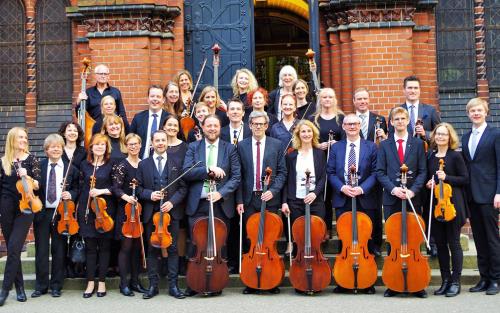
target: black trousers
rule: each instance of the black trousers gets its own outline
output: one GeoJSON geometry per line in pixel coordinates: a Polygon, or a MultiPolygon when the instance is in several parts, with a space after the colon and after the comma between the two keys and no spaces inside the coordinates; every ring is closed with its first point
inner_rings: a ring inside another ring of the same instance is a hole
{"type": "Polygon", "coordinates": [[[94,281],[97,266],[98,264],[98,276],[99,282],[105,282],[107,272],[109,263],[111,239],[109,238],[84,238],[86,245],[86,263],[87,281],[94,281]]]}
{"type": "Polygon", "coordinates": [[[374,191],[376,199],[376,203],[373,208],[374,210],[374,215],[372,221],[373,227],[372,238],[373,244],[379,248],[382,246],[383,240],[383,224],[382,211],[383,189],[380,184],[375,184],[374,191]]]}
{"type": "Polygon", "coordinates": [[[18,200],[2,195],[0,211],[0,223],[7,248],[7,260],[5,265],[4,276],[2,285],[2,289],[7,291],[11,290],[13,284],[18,288],[24,286],[21,262],[21,252],[31,224],[33,220],[33,214],[27,215],[20,213],[18,200]]]}
{"type": "Polygon", "coordinates": [[[443,222],[437,221],[433,216],[432,223],[431,233],[434,237],[438,252],[438,258],[442,280],[451,280],[459,283],[462,270],[463,262],[463,252],[460,243],[460,234],[461,228],[460,224],[456,218],[448,222],[443,222]],[[451,254],[451,260],[453,272],[450,269],[450,252],[451,254]]]}
{"type": "Polygon", "coordinates": [[[480,204],[472,202],[469,203],[470,213],[470,221],[477,252],[478,267],[482,279],[497,281],[500,279],[500,239],[498,225],[499,211],[494,208],[492,204],[480,204]]]}
{"type": "MultiPolygon", "coordinates": [[[[293,227],[294,221],[299,217],[305,215],[305,205],[303,199],[299,199],[295,200],[288,200],[287,204],[288,204],[290,211],[291,226],[293,227]]],[[[312,215],[318,216],[325,220],[325,207],[321,198],[319,201],[315,201],[310,207],[311,216],[312,215]]]]}
{"type": "MultiPolygon", "coordinates": [[[[47,291],[50,284],[50,289],[55,290],[61,290],[63,285],[67,246],[68,237],[59,234],[57,230],[57,226],[53,227],[52,218],[55,208],[46,208],[34,215],[33,225],[35,241],[35,257],[36,277],[35,290],[42,291],[47,291]],[[49,283],[49,246],[52,259],[51,274],[49,283]]],[[[55,217],[55,224],[59,220],[55,217]]]]}
{"type": "MultiPolygon", "coordinates": [[[[150,239],[151,235],[154,230],[154,225],[151,219],[145,226],[146,239],[148,243],[147,264],[148,276],[150,283],[150,287],[158,287],[160,277],[159,272],[162,258],[161,249],[151,246],[150,239]]],[[[168,254],[167,263],[169,287],[177,286],[178,273],[179,255],[178,257],[177,243],[180,221],[172,218],[168,229],[172,237],[172,244],[167,249],[168,254]]]]}
{"type": "Polygon", "coordinates": [[[118,257],[118,261],[120,276],[120,287],[124,288],[125,287],[132,283],[139,283],[138,277],[140,270],[140,266],[142,266],[141,253],[141,238],[132,238],[122,237],[121,242],[120,251],[118,257]],[[130,273],[130,281],[128,277],[130,273]]]}

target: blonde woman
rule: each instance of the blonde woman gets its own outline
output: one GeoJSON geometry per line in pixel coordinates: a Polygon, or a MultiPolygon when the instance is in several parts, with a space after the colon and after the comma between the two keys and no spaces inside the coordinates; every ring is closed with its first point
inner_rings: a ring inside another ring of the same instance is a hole
{"type": "Polygon", "coordinates": [[[15,285],[17,297],[17,301],[24,302],[27,300],[24,288],[21,260],[21,251],[27,235],[35,214],[25,214],[20,211],[19,206],[20,195],[16,188],[16,184],[20,177],[25,176],[31,177],[35,191],[38,190],[41,171],[39,162],[37,158],[29,153],[28,146],[28,135],[26,129],[19,127],[14,127],[7,134],[5,146],[5,154],[1,159],[0,180],[0,223],[7,249],[7,258],[4,273],[2,287],[0,294],[0,307],[4,304],[13,285],[15,285]]]}
{"type": "Polygon", "coordinates": [[[189,99],[191,99],[192,95],[191,91],[193,88],[193,80],[191,74],[186,70],[181,70],[174,76],[173,81],[175,83],[179,86],[180,92],[180,98],[185,107],[186,106],[189,99]]]}
{"type": "Polygon", "coordinates": [[[103,126],[101,130],[101,134],[107,135],[110,141],[111,145],[111,154],[110,158],[112,162],[117,163],[124,159],[127,155],[127,148],[125,142],[125,136],[124,125],[122,119],[118,116],[115,115],[106,117],[103,123],[103,126]]]}
{"type": "Polygon", "coordinates": [[[320,144],[319,148],[325,151],[328,149],[328,145],[340,140],[346,136],[342,128],[342,124],[344,116],[343,112],[338,108],[338,104],[335,92],[332,88],[322,88],[319,94],[320,99],[318,108],[316,108],[316,112],[310,117],[310,119],[320,131],[320,136],[319,138],[320,144]],[[334,138],[329,142],[329,137],[330,132],[334,138]]]}
{"type": "Polygon", "coordinates": [[[258,83],[253,73],[249,70],[245,68],[237,70],[231,81],[231,85],[233,92],[233,96],[240,99],[246,106],[248,106],[247,101],[247,94],[252,90],[258,88],[258,83]]]}
{"type": "Polygon", "coordinates": [[[209,110],[209,115],[214,114],[218,116],[221,122],[221,128],[229,124],[229,120],[226,114],[226,107],[225,103],[221,100],[218,92],[216,88],[212,86],[206,86],[202,91],[199,98],[198,102],[204,102],[208,106],[209,110]]]}
{"type": "MultiPolygon", "coordinates": [[[[101,110],[101,114],[95,123],[92,129],[92,133],[93,135],[100,132],[102,128],[103,122],[104,119],[109,116],[117,115],[116,110],[116,102],[114,98],[110,95],[102,97],[100,108],[101,110]]],[[[124,126],[124,130],[126,134],[129,132],[130,125],[129,124],[127,118],[125,114],[122,115],[124,116],[120,116],[123,122],[124,126]]]]}

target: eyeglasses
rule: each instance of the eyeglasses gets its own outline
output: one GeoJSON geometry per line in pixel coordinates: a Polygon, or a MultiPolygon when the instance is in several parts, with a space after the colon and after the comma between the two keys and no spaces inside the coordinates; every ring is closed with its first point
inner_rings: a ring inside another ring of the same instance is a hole
{"type": "Polygon", "coordinates": [[[253,126],[258,127],[263,127],[269,123],[252,123],[253,126]]]}
{"type": "Polygon", "coordinates": [[[108,73],[94,73],[97,75],[103,76],[107,76],[110,74],[108,73]]]}
{"type": "Polygon", "coordinates": [[[436,138],[438,136],[444,137],[448,137],[450,135],[447,133],[442,133],[436,132],[435,134],[436,138]]]}
{"type": "Polygon", "coordinates": [[[138,143],[127,143],[127,146],[132,147],[137,146],[140,144],[138,143]]]}

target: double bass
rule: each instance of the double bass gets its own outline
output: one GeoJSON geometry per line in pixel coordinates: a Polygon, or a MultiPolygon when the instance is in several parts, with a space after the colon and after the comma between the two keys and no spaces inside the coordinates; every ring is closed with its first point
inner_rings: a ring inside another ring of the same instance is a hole
{"type": "MultiPolygon", "coordinates": [[[[266,210],[266,202],[262,200],[260,212],[250,216],[246,224],[247,236],[251,242],[249,252],[243,255],[240,278],[245,285],[251,288],[259,290],[269,290],[279,286],[284,278],[285,268],[283,260],[277,250],[277,241],[281,236],[283,229],[283,222],[279,216],[266,210]]],[[[272,172],[271,168],[267,167],[265,171],[265,176],[263,179],[263,188],[262,193],[265,193],[268,189],[272,172]]]]}
{"type": "MultiPolygon", "coordinates": [[[[76,219],[75,214],[75,203],[71,200],[67,200],[61,199],[54,213],[54,215],[56,211],[60,217],[57,226],[58,233],[65,236],[71,236],[77,233],[79,229],[79,225],[76,219]]],[[[67,178],[71,168],[72,161],[73,159],[71,158],[64,178],[62,184],[62,193],[66,191],[67,183],[67,178]]]]}
{"type": "MultiPolygon", "coordinates": [[[[37,213],[42,209],[43,205],[41,201],[38,196],[34,192],[34,188],[33,179],[26,175],[22,175],[16,183],[16,187],[17,191],[21,194],[21,198],[19,201],[19,208],[22,213],[27,215],[37,213]]],[[[21,168],[21,161],[18,159],[16,163],[16,172],[21,168]]]]}
{"type": "MultiPolygon", "coordinates": [[[[214,216],[213,201],[210,197],[209,213],[208,217],[201,218],[196,221],[193,227],[192,234],[192,242],[196,247],[196,251],[195,256],[189,259],[186,277],[187,286],[193,290],[204,295],[213,295],[219,293],[225,288],[229,281],[229,274],[227,262],[221,255],[222,249],[226,242],[227,234],[227,228],[224,222],[214,216]]],[[[214,193],[216,184],[214,172],[209,172],[209,194],[214,193]]]]}
{"type": "MultiPolygon", "coordinates": [[[[391,254],[385,257],[382,273],[382,279],[386,287],[394,291],[403,293],[416,292],[423,290],[428,286],[431,278],[429,264],[427,258],[422,255],[419,248],[424,240],[424,235],[420,229],[420,225],[424,225],[423,219],[418,215],[414,213],[408,213],[406,204],[407,200],[402,200],[402,211],[395,213],[388,218],[385,224],[385,229],[387,240],[390,244],[391,248],[391,254]]],[[[408,168],[404,163],[401,167],[401,187],[406,190],[408,168]]]]}
{"type": "MultiPolygon", "coordinates": [[[[84,141],[83,141],[85,149],[88,150],[89,145],[92,134],[92,129],[95,123],[95,121],[90,115],[87,111],[86,106],[86,100],[81,100],[80,105],[78,112],[78,122],[83,130],[84,132],[84,141]]],[[[87,57],[82,60],[83,66],[81,76],[81,91],[82,93],[86,92],[86,82],[91,69],[90,66],[90,61],[87,57]]]]}
{"type": "MultiPolygon", "coordinates": [[[[434,215],[437,220],[441,222],[445,222],[453,220],[456,216],[456,209],[454,205],[451,201],[452,193],[452,188],[450,184],[444,182],[440,178],[438,184],[434,188],[434,194],[436,198],[437,202],[434,209],[434,215]]],[[[439,163],[439,170],[442,171],[444,170],[444,160],[440,158],[439,163]]]]}
{"type": "MultiPolygon", "coordinates": [[[[324,257],[321,248],[321,244],[325,239],[327,232],[327,228],[325,222],[318,216],[311,215],[310,210],[310,204],[305,204],[305,215],[300,217],[295,220],[292,227],[293,237],[297,247],[297,252],[296,256],[293,260],[289,272],[289,278],[291,283],[294,288],[310,295],[323,290],[331,283],[331,271],[328,259],[324,257]]],[[[309,170],[305,170],[306,178],[305,183],[306,195],[310,193],[311,174],[309,170]]]]}
{"type": "MultiPolygon", "coordinates": [[[[337,284],[343,288],[350,289],[357,293],[358,289],[364,289],[369,288],[375,284],[377,277],[377,266],[373,255],[368,252],[368,241],[371,237],[372,229],[372,223],[370,218],[367,214],[357,211],[356,196],[351,199],[352,205],[352,211],[342,214],[337,221],[338,238],[342,241],[342,250],[335,260],[333,275],[337,284]]],[[[358,178],[355,164],[350,167],[350,179],[351,187],[358,187],[358,178]]]]}

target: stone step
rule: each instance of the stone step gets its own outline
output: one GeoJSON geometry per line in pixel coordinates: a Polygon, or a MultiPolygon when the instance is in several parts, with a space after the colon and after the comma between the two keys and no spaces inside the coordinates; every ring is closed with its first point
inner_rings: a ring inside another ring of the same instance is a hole
{"type": "MultiPolygon", "coordinates": [[[[475,285],[479,279],[479,273],[477,270],[469,269],[464,269],[462,272],[461,283],[464,285],[475,285]]],[[[82,278],[74,278],[72,279],[66,279],[64,283],[63,289],[68,290],[83,290],[86,286],[86,279],[82,278]]],[[[227,288],[243,288],[244,286],[240,279],[238,274],[232,274],[227,288]]],[[[30,290],[34,290],[35,280],[35,274],[24,274],[25,289],[30,290]]],[[[118,290],[120,277],[106,278],[106,286],[108,290],[118,290]]],[[[431,279],[430,286],[439,286],[441,283],[440,271],[434,268],[431,272],[431,279]]],[[[290,287],[291,285],[288,276],[288,272],[286,272],[283,281],[280,286],[285,287],[290,287]]],[[[381,275],[381,271],[379,269],[376,286],[381,287],[383,286],[381,275]]],[[[161,278],[160,283],[160,287],[163,291],[167,286],[167,282],[166,278],[161,278]]],[[[181,288],[185,288],[185,277],[179,277],[179,285],[181,288]]],[[[149,285],[146,275],[141,275],[142,284],[145,286],[149,285]]],[[[332,277],[331,287],[335,285],[332,277]]],[[[4,280],[2,275],[0,282],[4,280]]]]}

